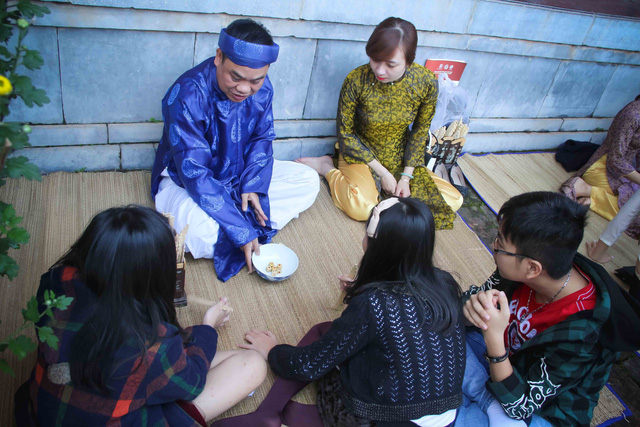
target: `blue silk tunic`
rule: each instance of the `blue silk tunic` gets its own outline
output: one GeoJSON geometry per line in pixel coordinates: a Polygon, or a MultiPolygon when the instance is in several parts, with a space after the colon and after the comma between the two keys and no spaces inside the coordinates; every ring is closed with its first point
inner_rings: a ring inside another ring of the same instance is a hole
{"type": "Polygon", "coordinates": [[[151,192],[154,200],[165,168],[174,182],[185,189],[195,202],[220,225],[220,229],[214,253],[214,265],[219,279],[225,281],[240,271],[245,264],[244,252],[239,248],[257,237],[261,244],[268,243],[276,233],[267,220],[267,227],[260,226],[251,207],[245,213],[241,209],[241,194],[253,192],[259,195],[261,205],[266,215],[270,216],[268,193],[273,167],[272,142],[275,137],[272,109],[273,88],[267,76],[260,90],[240,103],[232,102],[220,89],[217,82],[215,65],[213,56],[180,76],[166,94],[161,103],[164,123],[163,135],[158,147],[152,173],[151,192]]]}

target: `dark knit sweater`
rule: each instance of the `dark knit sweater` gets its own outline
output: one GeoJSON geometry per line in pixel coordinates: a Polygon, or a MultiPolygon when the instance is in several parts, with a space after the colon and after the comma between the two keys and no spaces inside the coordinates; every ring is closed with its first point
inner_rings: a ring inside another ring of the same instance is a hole
{"type": "MultiPolygon", "coordinates": [[[[268,359],[272,370],[279,376],[286,379],[309,381],[321,378],[339,365],[342,388],[341,396],[348,410],[359,417],[380,421],[395,421],[415,419],[431,414],[438,414],[459,407],[462,402],[462,382],[465,364],[465,346],[461,315],[460,320],[450,335],[426,331],[426,326],[419,328],[421,321],[415,299],[409,295],[387,290],[369,290],[353,298],[341,316],[333,322],[331,328],[317,341],[305,347],[295,347],[288,345],[278,345],[270,351],[268,359]]],[[[427,311],[425,325],[431,324],[432,316],[427,311]]]]}

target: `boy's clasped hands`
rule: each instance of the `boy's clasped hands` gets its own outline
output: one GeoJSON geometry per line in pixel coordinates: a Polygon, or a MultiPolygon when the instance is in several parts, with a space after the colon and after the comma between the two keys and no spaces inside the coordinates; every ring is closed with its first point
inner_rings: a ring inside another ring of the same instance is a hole
{"type": "Polygon", "coordinates": [[[486,291],[482,291],[475,294],[471,295],[463,307],[463,312],[468,322],[482,330],[484,336],[495,336],[502,340],[503,334],[508,325],[510,316],[510,311],[509,302],[504,292],[493,289],[486,291]]]}

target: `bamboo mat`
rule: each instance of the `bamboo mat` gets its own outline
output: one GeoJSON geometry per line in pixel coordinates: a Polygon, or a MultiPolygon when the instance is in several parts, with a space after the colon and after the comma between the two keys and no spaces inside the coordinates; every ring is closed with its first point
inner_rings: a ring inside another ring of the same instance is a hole
{"type": "MultiPolygon", "coordinates": [[[[565,171],[560,164],[556,162],[552,151],[541,153],[507,154],[470,155],[466,154],[459,158],[458,162],[467,180],[480,196],[494,212],[498,212],[503,203],[513,196],[529,191],[558,191],[560,184],[570,177],[571,173],[565,171]]],[[[638,243],[625,234],[608,250],[614,257],[613,261],[603,265],[613,278],[618,280],[613,273],[614,270],[626,265],[634,265],[638,250],[638,243]]],[[[626,408],[609,388],[605,387],[601,392],[599,404],[595,409],[591,425],[596,426],[613,418],[621,417],[626,408]]],[[[585,242],[597,240],[608,224],[607,220],[590,211],[583,241],[579,249],[580,253],[586,255],[585,242]]]]}
{"type": "MultiPolygon", "coordinates": [[[[286,244],[296,252],[300,260],[300,268],[291,278],[278,284],[267,283],[255,274],[250,275],[244,270],[224,284],[217,281],[211,260],[194,260],[187,255],[186,294],[214,300],[226,295],[234,309],[231,321],[220,330],[219,350],[235,349],[242,340],[244,332],[253,327],[270,329],[284,343],[295,344],[312,325],[338,317],[342,309],[337,275],[348,272],[362,255],[361,243],[364,232],[364,224],[353,221],[335,207],[326,189],[322,188],[315,204],[277,234],[273,241],[286,244]]],[[[94,214],[109,207],[133,203],[151,206],[149,172],[102,172],[98,173],[56,173],[43,177],[43,181],[10,180],[0,191],[0,199],[13,204],[18,214],[24,217],[22,224],[31,234],[30,242],[11,254],[21,267],[20,274],[14,281],[0,280],[0,336],[4,337],[21,323],[20,309],[37,290],[40,275],[66,251],[83,230],[94,214]]],[[[453,273],[464,288],[484,281],[494,269],[493,260],[478,238],[460,218],[456,218],[454,230],[437,231],[436,265],[453,273]]],[[[28,378],[35,359],[33,353],[20,363],[14,360],[6,350],[3,355],[16,371],[16,379],[4,376],[5,385],[0,391],[0,426],[13,426],[12,410],[13,394],[19,385],[28,378]]],[[[273,377],[271,373],[264,384],[254,394],[226,413],[223,417],[254,411],[273,383],[273,377]]],[[[206,308],[194,304],[178,310],[179,320],[183,326],[199,324],[206,308]]],[[[315,402],[313,387],[308,387],[295,399],[307,403],[315,402]]]]}

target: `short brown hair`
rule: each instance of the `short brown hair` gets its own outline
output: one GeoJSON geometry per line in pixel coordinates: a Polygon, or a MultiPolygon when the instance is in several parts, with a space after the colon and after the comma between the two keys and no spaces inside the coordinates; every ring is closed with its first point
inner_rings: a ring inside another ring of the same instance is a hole
{"type": "Polygon", "coordinates": [[[403,52],[408,66],[414,61],[417,44],[417,32],[415,26],[411,23],[398,17],[389,17],[381,22],[374,30],[367,43],[366,48],[366,52],[369,57],[375,61],[385,61],[391,58],[396,48],[400,48],[403,52]]]}

